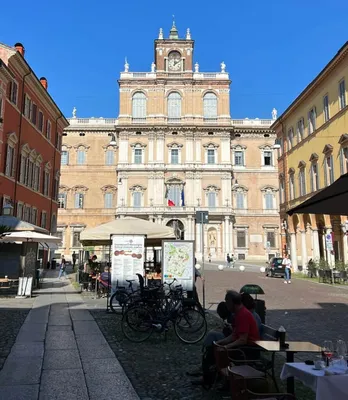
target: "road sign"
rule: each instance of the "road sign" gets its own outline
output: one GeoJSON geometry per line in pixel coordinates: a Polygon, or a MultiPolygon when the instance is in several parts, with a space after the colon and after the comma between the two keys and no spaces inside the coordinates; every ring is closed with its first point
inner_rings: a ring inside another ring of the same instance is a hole
{"type": "Polygon", "coordinates": [[[333,247],[332,234],[327,234],[326,237],[326,247],[328,251],[332,251],[333,249],[333,247]]]}
{"type": "Polygon", "coordinates": [[[209,222],[209,215],[208,211],[196,211],[196,223],[201,224],[208,224],[209,222]]]}

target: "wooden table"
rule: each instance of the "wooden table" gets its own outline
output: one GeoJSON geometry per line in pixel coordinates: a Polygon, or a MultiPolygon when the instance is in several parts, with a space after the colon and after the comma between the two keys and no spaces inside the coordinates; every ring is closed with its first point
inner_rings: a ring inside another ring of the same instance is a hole
{"type": "MultiPolygon", "coordinates": [[[[309,342],[291,341],[287,341],[288,347],[284,348],[280,346],[280,341],[257,341],[254,343],[266,351],[273,352],[286,352],[286,363],[294,363],[294,353],[321,353],[321,347],[309,342]]],[[[294,377],[289,377],[287,380],[287,392],[293,394],[294,394],[294,377]]]]}

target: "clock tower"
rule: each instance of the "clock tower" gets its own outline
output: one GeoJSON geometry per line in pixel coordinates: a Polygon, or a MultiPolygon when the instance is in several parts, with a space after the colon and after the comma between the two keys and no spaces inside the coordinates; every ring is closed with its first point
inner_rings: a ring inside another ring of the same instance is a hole
{"type": "Polygon", "coordinates": [[[191,38],[190,30],[187,28],[186,37],[184,38],[180,38],[174,21],[170,33],[169,38],[164,39],[162,29],[160,29],[159,37],[155,42],[155,57],[154,57],[158,72],[183,73],[192,73],[193,61],[192,62],[194,42],[191,38]]]}

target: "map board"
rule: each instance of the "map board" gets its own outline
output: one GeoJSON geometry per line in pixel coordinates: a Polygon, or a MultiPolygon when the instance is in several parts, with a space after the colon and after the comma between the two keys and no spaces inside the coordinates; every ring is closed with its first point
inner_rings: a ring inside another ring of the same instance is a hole
{"type": "Polygon", "coordinates": [[[194,241],[176,241],[166,240],[162,242],[162,281],[168,283],[172,282],[174,278],[177,280],[176,284],[181,284],[184,290],[192,291],[195,279],[194,266],[195,262],[194,251],[194,241]]]}
{"type": "Polygon", "coordinates": [[[145,237],[142,235],[112,235],[111,239],[112,241],[111,264],[111,280],[112,290],[114,291],[117,285],[120,286],[128,286],[127,280],[136,280],[133,284],[137,285],[138,281],[136,274],[138,273],[143,276],[144,272],[144,241],[145,237]]]}

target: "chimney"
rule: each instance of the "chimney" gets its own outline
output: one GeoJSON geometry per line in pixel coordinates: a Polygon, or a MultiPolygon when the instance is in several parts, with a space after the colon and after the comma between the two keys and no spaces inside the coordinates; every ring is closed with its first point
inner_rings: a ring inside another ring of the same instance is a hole
{"type": "Polygon", "coordinates": [[[48,88],[48,83],[46,78],[45,77],[41,77],[40,80],[40,82],[45,89],[47,90],[48,88]]]}
{"type": "Polygon", "coordinates": [[[18,43],[16,43],[14,47],[15,47],[15,49],[22,55],[23,59],[25,54],[25,49],[23,45],[24,44],[18,43]]]}

